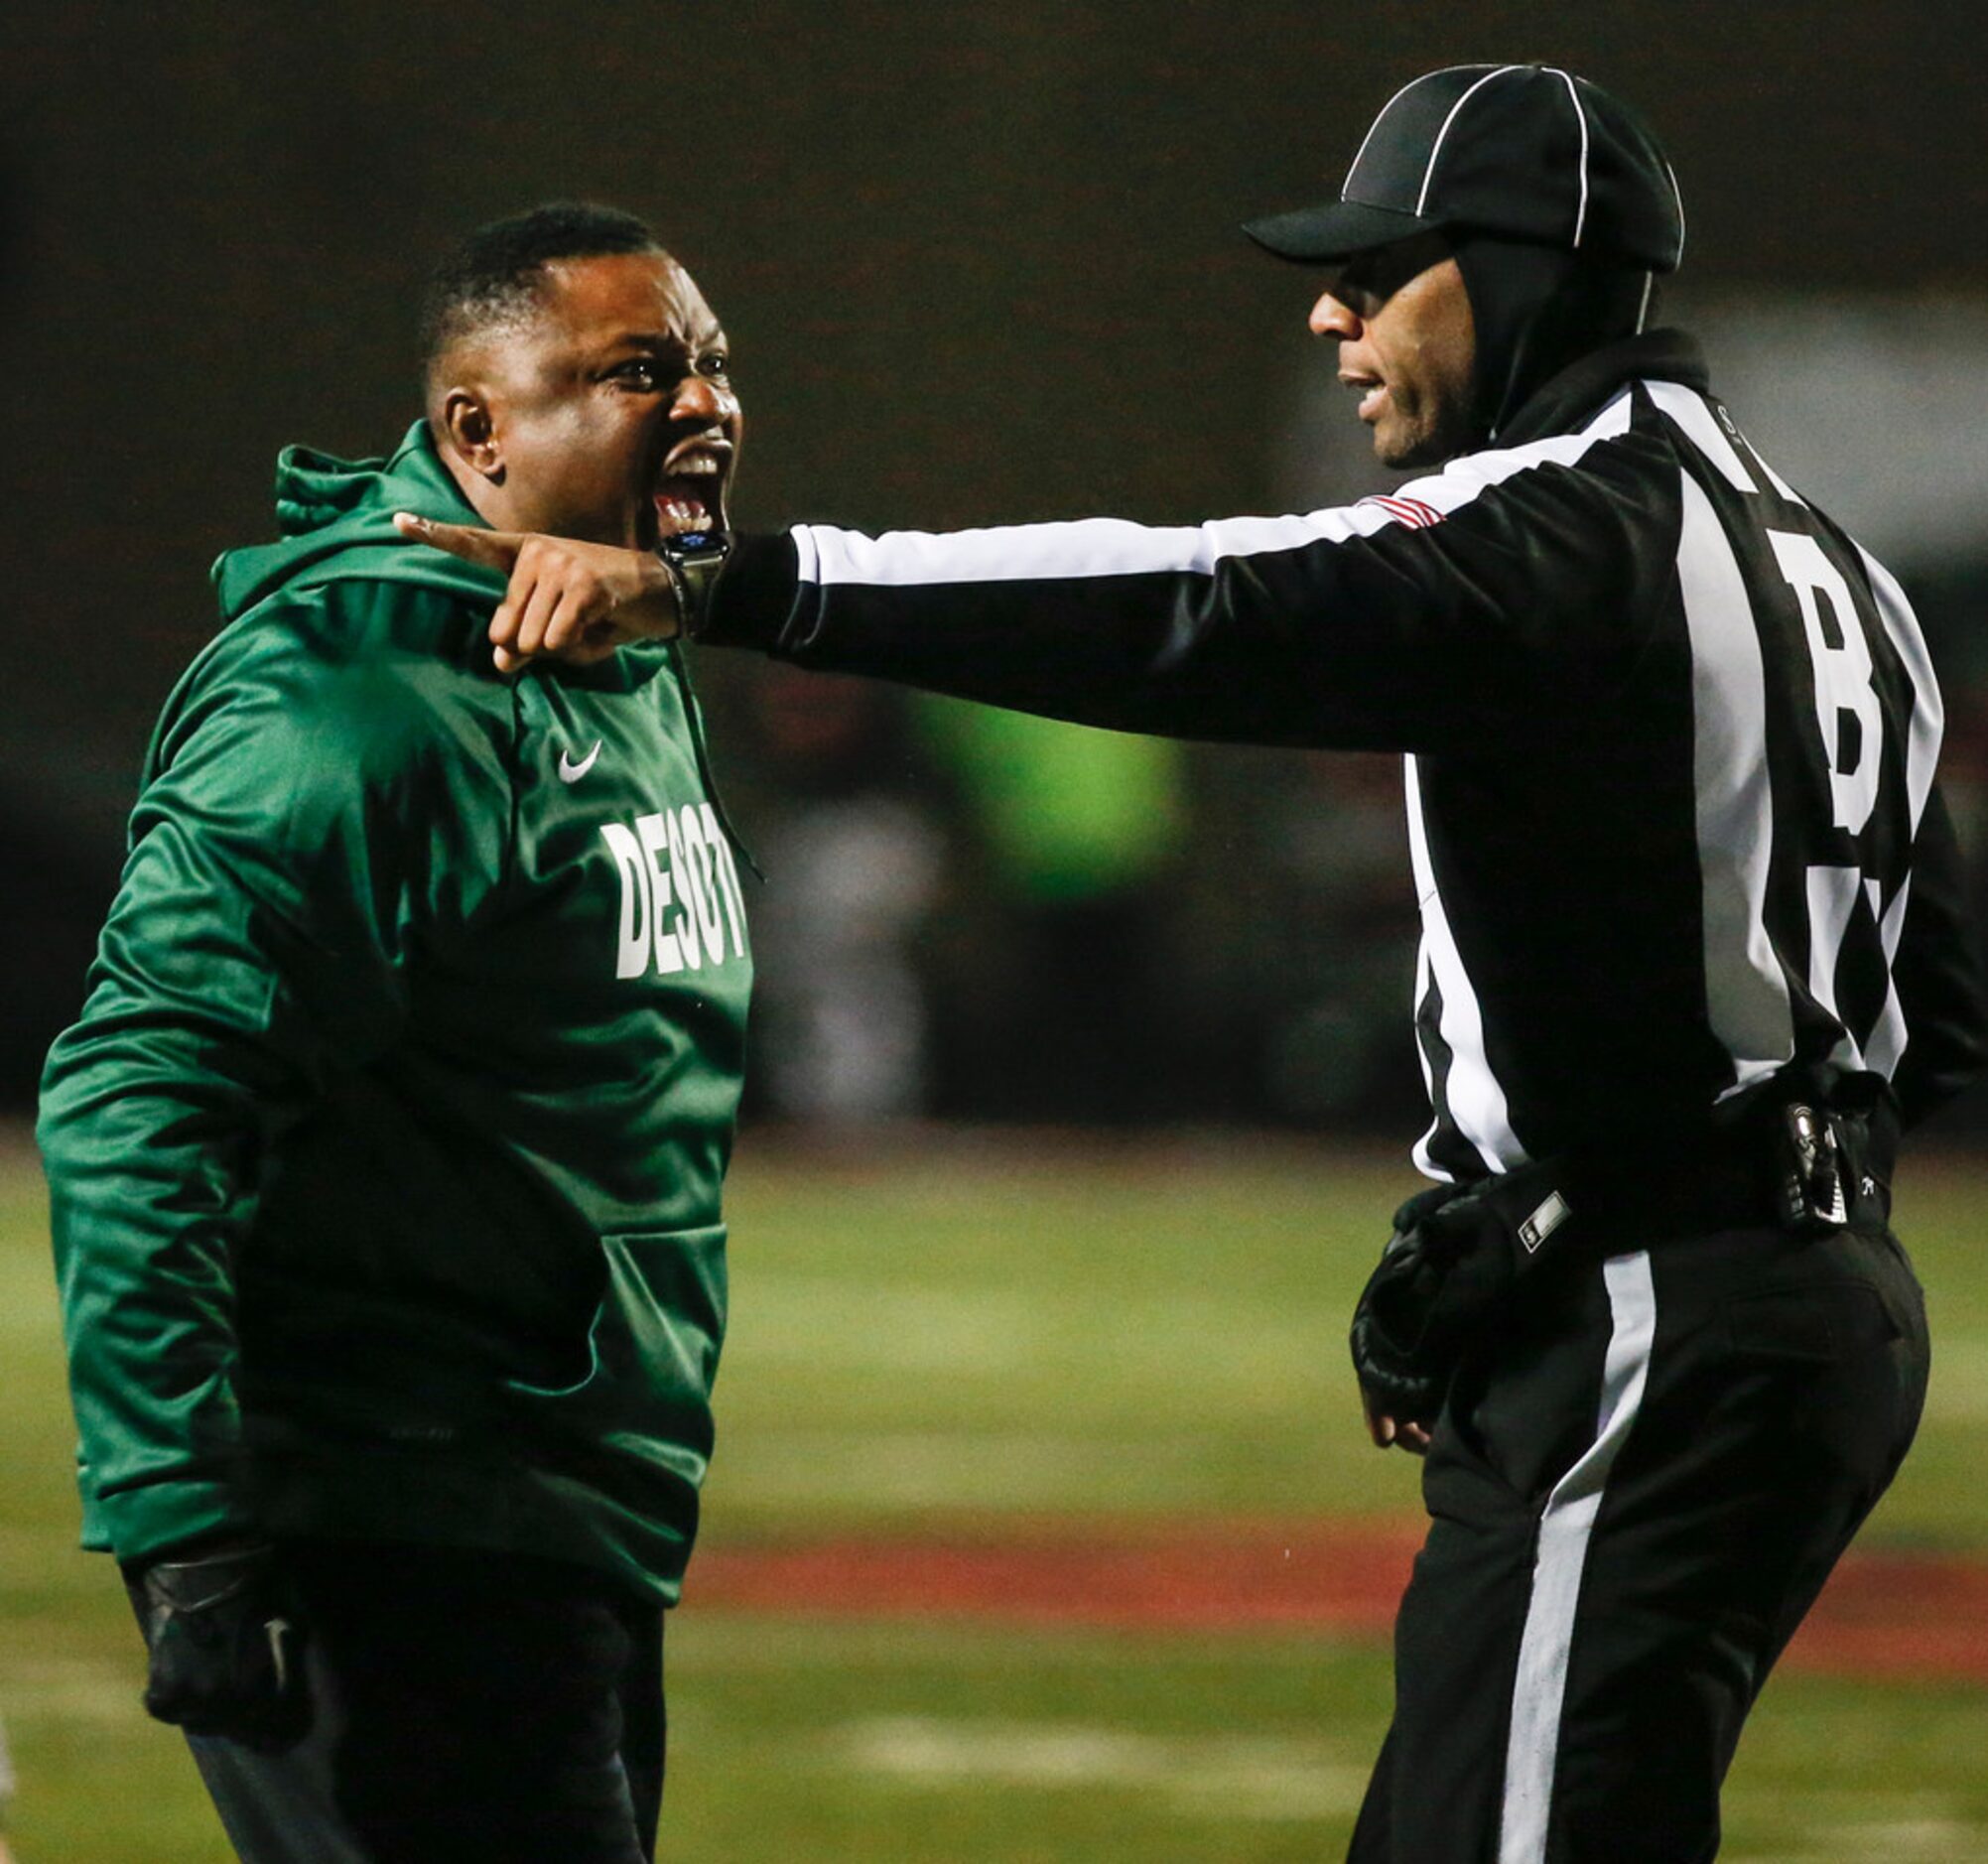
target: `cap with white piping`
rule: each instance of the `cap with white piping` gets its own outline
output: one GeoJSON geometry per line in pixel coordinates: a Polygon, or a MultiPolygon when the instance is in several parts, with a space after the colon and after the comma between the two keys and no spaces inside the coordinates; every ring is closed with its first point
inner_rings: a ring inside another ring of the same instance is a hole
{"type": "Polygon", "coordinates": [[[1413,80],[1389,101],[1366,135],[1337,201],[1249,221],[1243,230],[1276,256],[1307,263],[1332,262],[1434,229],[1468,228],[1667,273],[1679,264],[1684,236],[1682,205],[1673,173],[1654,135],[1633,111],[1600,87],[1556,67],[1533,65],[1475,65],[1444,68],[1413,80]]]}

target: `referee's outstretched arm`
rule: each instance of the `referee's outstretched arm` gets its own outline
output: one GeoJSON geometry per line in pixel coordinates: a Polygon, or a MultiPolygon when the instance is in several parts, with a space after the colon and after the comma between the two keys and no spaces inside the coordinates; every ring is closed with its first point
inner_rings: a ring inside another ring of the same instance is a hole
{"type": "Polygon", "coordinates": [[[698,637],[1086,724],[1185,737],[1321,747],[1467,753],[1493,734],[1600,703],[1635,672],[1647,589],[1671,572],[1678,528],[1675,460],[1659,437],[1629,431],[1627,396],[1593,435],[1552,438],[1405,487],[1399,495],[1302,515],[1217,520],[1192,528],[1150,528],[1111,519],[873,538],[812,525],[775,538],[740,537],[698,637]]]}

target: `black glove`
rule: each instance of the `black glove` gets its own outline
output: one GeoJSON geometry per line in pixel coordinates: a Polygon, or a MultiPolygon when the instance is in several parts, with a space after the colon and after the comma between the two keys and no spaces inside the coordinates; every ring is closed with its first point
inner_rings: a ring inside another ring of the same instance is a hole
{"type": "Polygon", "coordinates": [[[293,1746],[310,1728],[312,1704],[304,1671],[302,1626],[278,1567],[276,1549],[264,1543],[242,1542],[186,1557],[166,1557],[126,1570],[126,1585],[151,1657],[144,1706],[152,1716],[197,1734],[225,1736],[269,1752],[293,1746]]]}
{"type": "MultiPolygon", "coordinates": [[[[1514,1174],[1482,1186],[1436,1185],[1407,1200],[1393,1215],[1393,1234],[1357,1304],[1349,1340],[1357,1377],[1374,1409],[1399,1421],[1433,1425],[1464,1348],[1507,1295],[1522,1267],[1543,1239],[1525,1240],[1514,1210],[1540,1202],[1541,1181],[1534,1175],[1514,1174]]],[[[1536,1228],[1545,1206],[1529,1213],[1536,1228]]],[[[1565,1210],[1548,1188],[1544,1195],[1565,1210]]]]}

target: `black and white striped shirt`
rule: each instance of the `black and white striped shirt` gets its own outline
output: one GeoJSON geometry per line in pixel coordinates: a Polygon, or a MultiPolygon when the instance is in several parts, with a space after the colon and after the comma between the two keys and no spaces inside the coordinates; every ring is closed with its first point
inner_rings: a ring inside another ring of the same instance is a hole
{"type": "Polygon", "coordinates": [[[1685,1131],[1793,1062],[1872,1072],[1894,1083],[1908,1121],[1967,1083],[1983,1058],[1984,1019],[1950,829],[1934,783],[1942,705],[1917,619],[1894,578],[1767,466],[1710,391],[1694,344],[1658,332],[1592,353],[1538,393],[1491,450],[1354,507],[1162,529],[1104,519],[933,535],[799,527],[784,537],[738,539],[703,637],[1093,725],[1230,741],[1406,751],[1412,853],[1423,924],[1414,1015],[1434,1116],[1416,1158],[1433,1176],[1474,1177],[1561,1149],[1610,1146],[1635,1130],[1685,1131]]]}

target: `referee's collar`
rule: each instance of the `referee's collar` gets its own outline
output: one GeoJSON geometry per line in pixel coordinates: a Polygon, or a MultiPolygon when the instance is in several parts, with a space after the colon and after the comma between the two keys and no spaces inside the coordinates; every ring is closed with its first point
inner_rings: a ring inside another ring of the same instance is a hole
{"type": "Polygon", "coordinates": [[[1585,417],[1605,404],[1626,382],[1644,377],[1676,382],[1701,391],[1710,386],[1705,361],[1696,340],[1678,330],[1660,329],[1619,340],[1585,354],[1542,384],[1500,431],[1493,444],[1501,450],[1572,430],[1585,417]]]}

